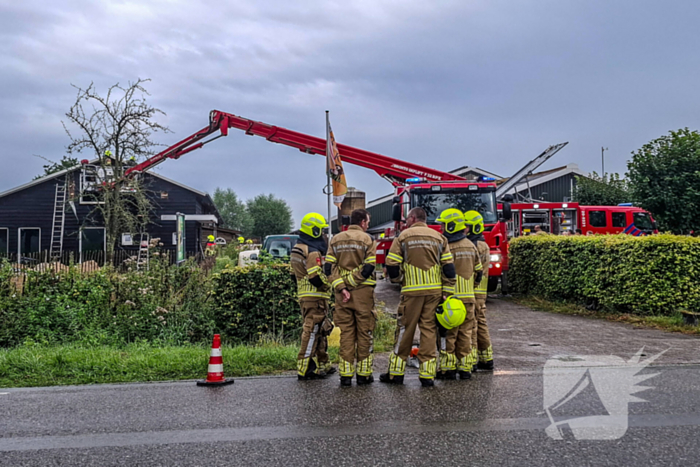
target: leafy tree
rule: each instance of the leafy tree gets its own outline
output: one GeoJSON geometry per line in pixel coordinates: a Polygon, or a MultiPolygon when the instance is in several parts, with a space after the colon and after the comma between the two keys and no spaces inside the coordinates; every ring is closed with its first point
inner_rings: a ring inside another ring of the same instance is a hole
{"type": "Polygon", "coordinates": [[[632,201],[631,194],[627,180],[620,178],[619,174],[615,173],[607,174],[601,177],[595,171],[588,177],[576,176],[576,184],[573,194],[573,199],[577,202],[583,205],[596,205],[600,206],[613,205],[632,201]]]}
{"type": "Polygon", "coordinates": [[[223,220],[222,227],[240,230],[244,236],[249,236],[252,232],[253,223],[251,217],[247,211],[245,203],[239,199],[235,192],[231,188],[226,189],[216,188],[213,196],[213,200],[223,220]]]}
{"type": "Polygon", "coordinates": [[[80,161],[76,158],[63,155],[60,161],[56,162],[41,156],[37,156],[43,159],[49,163],[44,165],[43,164],[44,173],[36,176],[34,180],[63,170],[72,168],[78,165],[80,161]]]}
{"type": "Polygon", "coordinates": [[[291,209],[284,200],[279,199],[271,194],[267,195],[261,194],[252,199],[247,201],[247,210],[252,220],[252,235],[262,239],[268,235],[288,233],[292,227],[292,214],[291,209]]]}
{"type": "Polygon", "coordinates": [[[661,229],[680,234],[700,230],[700,133],[684,128],[651,141],[632,154],[632,160],[628,162],[628,176],[633,194],[642,207],[650,211],[658,222],[661,229]]]}
{"type": "Polygon", "coordinates": [[[67,147],[67,152],[70,156],[88,151],[90,157],[98,160],[90,175],[95,177],[97,192],[82,186],[83,192],[78,195],[87,198],[94,197],[96,202],[87,222],[97,222],[104,225],[107,239],[106,251],[111,258],[119,236],[125,232],[138,233],[144,231],[152,211],[152,203],[143,184],[139,179],[126,180],[122,177],[132,161],[137,162],[153,155],[158,144],[151,139],[154,132],[169,132],[168,128],[156,122],[155,117],[165,113],[147,103],[148,92],[143,85],[149,80],[139,79],[125,87],[116,84],[109,87],[105,95],[100,95],[92,83],[85,89],[75,86],[78,92],[75,102],[66,114],[70,127],[64,123],[64,128],[71,142],[67,147]]]}

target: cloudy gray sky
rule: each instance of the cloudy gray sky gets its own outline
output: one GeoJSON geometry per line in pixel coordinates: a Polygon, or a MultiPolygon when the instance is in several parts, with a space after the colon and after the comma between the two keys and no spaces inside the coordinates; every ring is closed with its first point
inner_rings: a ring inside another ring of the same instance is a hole
{"type": "MultiPolygon", "coordinates": [[[[324,110],[329,109],[337,141],[443,170],[471,164],[507,177],[549,145],[567,140],[571,143],[543,168],[575,162],[585,171],[600,170],[600,147],[607,146],[606,169],[624,173],[631,152],[653,138],[682,127],[698,128],[700,52],[697,20],[700,16],[700,1],[591,0],[465,0],[455,1],[369,0],[241,1],[207,2],[191,0],[75,1],[0,0],[0,127],[1,153],[0,192],[30,180],[46,163],[32,154],[59,160],[68,141],[60,123],[76,95],[70,83],[85,86],[93,81],[101,91],[111,84],[150,77],[151,102],[168,114],[162,120],[174,133],[157,137],[167,146],[206,126],[211,108],[324,137],[324,110]]],[[[210,193],[217,187],[232,187],[243,199],[270,192],[289,201],[297,221],[307,210],[325,211],[323,159],[233,131],[228,137],[175,161],[168,161],[158,168],[159,173],[210,193]]],[[[389,184],[370,170],[348,166],[348,183],[366,191],[369,199],[391,192],[389,184]]]]}

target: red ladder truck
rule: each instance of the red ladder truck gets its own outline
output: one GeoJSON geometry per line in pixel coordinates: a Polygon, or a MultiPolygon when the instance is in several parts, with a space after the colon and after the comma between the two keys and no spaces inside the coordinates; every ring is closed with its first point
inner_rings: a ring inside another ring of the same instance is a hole
{"type": "Polygon", "coordinates": [[[636,236],[658,233],[655,222],[650,213],[629,203],[613,206],[590,206],[580,205],[576,202],[549,202],[544,201],[532,203],[511,203],[512,217],[508,224],[508,233],[511,238],[532,233],[536,225],[540,226],[543,231],[558,235],[566,232],[573,233],[579,229],[583,235],[604,234],[615,234],[624,233],[636,236]]]}
{"type": "MultiPolygon", "coordinates": [[[[385,254],[388,250],[395,235],[400,231],[407,212],[413,207],[421,206],[427,211],[429,225],[437,231],[441,228],[434,222],[444,208],[455,207],[464,211],[473,210],[479,211],[484,218],[485,229],[484,236],[491,249],[491,268],[489,272],[489,290],[495,290],[500,281],[503,293],[507,290],[508,252],[508,240],[505,221],[510,219],[510,205],[506,202],[502,204],[502,215],[499,219],[496,197],[496,185],[492,179],[468,180],[454,174],[429,168],[338,143],[337,147],[343,161],[371,169],[390,182],[395,188],[393,211],[394,229],[387,229],[386,238],[380,240],[377,249],[377,262],[383,264],[385,254]]],[[[263,137],[269,141],[293,147],[309,154],[326,155],[326,140],[220,111],[214,110],[210,112],[208,126],[126,171],[125,178],[130,178],[150,169],[168,159],[176,159],[220,137],[228,135],[229,128],[241,130],[246,134],[263,137]],[[205,139],[217,132],[216,136],[205,139]]]]}

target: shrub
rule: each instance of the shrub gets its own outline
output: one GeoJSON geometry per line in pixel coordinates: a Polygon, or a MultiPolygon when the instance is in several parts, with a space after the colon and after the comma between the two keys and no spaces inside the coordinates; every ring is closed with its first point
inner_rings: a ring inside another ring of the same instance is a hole
{"type": "Polygon", "coordinates": [[[192,262],[178,267],[165,265],[158,261],[152,261],[150,271],[142,272],[132,271],[122,274],[110,268],[104,268],[89,274],[82,273],[74,266],[60,272],[27,270],[17,276],[9,263],[0,264],[0,346],[9,347],[28,342],[47,344],[77,342],[97,344],[122,344],[139,340],[158,341],[176,344],[210,339],[215,326],[215,311],[205,305],[210,294],[209,278],[192,262]],[[16,285],[21,278],[21,286],[16,285]]]}
{"type": "Polygon", "coordinates": [[[296,297],[296,289],[291,276],[291,268],[288,264],[278,263],[252,265],[244,268],[235,267],[226,269],[213,275],[214,289],[213,300],[218,312],[218,322],[222,333],[234,340],[247,341],[269,333],[287,338],[295,337],[300,331],[301,321],[299,307],[296,297]]]}
{"type": "Polygon", "coordinates": [[[512,240],[510,248],[510,281],[515,291],[540,296],[551,299],[569,300],[610,311],[644,314],[671,314],[680,309],[700,311],[700,239],[666,234],[643,237],[620,235],[563,237],[559,236],[530,236],[512,240]]]}

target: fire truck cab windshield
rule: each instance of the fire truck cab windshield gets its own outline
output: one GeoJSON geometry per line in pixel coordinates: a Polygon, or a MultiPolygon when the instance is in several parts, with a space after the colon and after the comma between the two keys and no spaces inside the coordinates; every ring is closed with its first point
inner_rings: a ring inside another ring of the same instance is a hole
{"type": "Polygon", "coordinates": [[[639,229],[647,233],[651,233],[655,228],[651,219],[648,213],[644,212],[635,212],[633,215],[634,226],[639,229]]]}
{"type": "Polygon", "coordinates": [[[435,221],[442,211],[449,208],[455,208],[465,212],[472,210],[478,211],[483,217],[484,224],[495,224],[497,221],[497,205],[496,201],[495,190],[484,191],[482,188],[480,191],[469,191],[465,188],[455,188],[451,189],[443,187],[441,191],[437,192],[428,190],[416,189],[411,192],[412,199],[411,206],[416,207],[421,207],[426,210],[428,224],[435,224],[435,221]]]}

